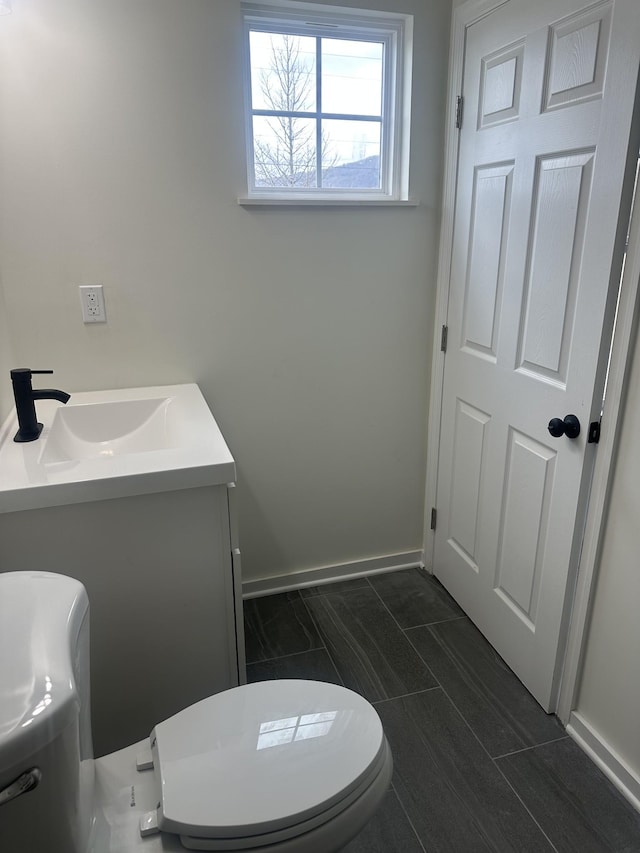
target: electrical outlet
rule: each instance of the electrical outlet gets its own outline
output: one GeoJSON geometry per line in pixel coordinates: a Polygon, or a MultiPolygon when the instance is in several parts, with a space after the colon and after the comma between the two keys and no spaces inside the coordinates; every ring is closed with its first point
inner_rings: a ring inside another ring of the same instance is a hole
{"type": "Polygon", "coordinates": [[[101,285],[85,285],[79,287],[82,310],[82,314],[84,323],[95,323],[106,322],[106,314],[103,290],[103,286],[101,285]]]}

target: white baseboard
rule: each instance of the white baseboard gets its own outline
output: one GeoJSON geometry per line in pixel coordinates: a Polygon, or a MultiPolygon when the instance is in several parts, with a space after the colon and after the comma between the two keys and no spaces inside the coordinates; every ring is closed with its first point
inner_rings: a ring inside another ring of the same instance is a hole
{"type": "Polygon", "coordinates": [[[566,731],[600,768],[614,785],[636,810],[640,811],[640,778],[577,711],[572,711],[566,731]]]}
{"type": "Polygon", "coordinates": [[[244,599],[257,597],[357,578],[369,575],[417,567],[424,568],[423,551],[417,550],[330,566],[315,568],[269,578],[243,582],[242,587],[244,599]]]}

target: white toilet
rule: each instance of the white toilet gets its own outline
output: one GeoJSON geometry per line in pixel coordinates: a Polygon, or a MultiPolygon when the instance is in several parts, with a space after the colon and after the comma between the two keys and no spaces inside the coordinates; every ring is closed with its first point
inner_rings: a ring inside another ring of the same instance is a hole
{"type": "Polygon", "coordinates": [[[370,819],[390,786],[392,757],[377,712],[360,695],[332,684],[295,680],[270,681],[235,688],[200,701],[157,725],[148,740],[93,760],[89,704],[89,609],[86,591],[78,581],[56,574],[26,571],[0,574],[0,850],[10,853],[154,853],[185,850],[258,851],[265,853],[331,853],[342,849],[370,819]]]}

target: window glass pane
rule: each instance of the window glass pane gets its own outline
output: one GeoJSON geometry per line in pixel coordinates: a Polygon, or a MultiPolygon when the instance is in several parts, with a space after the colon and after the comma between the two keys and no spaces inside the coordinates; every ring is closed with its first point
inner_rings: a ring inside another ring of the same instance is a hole
{"type": "Polygon", "coordinates": [[[316,121],[312,119],[304,119],[285,117],[267,117],[255,116],[253,120],[255,187],[317,187],[316,169],[316,121]]]}
{"type": "Polygon", "coordinates": [[[316,39],[312,37],[304,37],[292,35],[251,31],[250,36],[251,94],[253,109],[283,110],[301,112],[316,110],[316,39]]]}
{"type": "Polygon", "coordinates": [[[322,124],[322,164],[323,168],[322,183],[324,187],[335,188],[352,188],[365,189],[381,187],[380,155],[381,151],[381,123],[372,121],[324,120],[322,124]]]}
{"type": "Polygon", "coordinates": [[[322,67],[322,111],[328,113],[336,113],[380,116],[382,111],[383,43],[322,38],[321,43],[322,67]]]}

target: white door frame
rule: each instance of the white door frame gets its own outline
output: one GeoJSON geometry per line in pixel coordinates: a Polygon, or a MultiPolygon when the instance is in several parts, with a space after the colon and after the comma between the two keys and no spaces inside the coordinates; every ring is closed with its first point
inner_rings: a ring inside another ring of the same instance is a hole
{"type": "MultiPolygon", "coordinates": [[[[603,426],[594,468],[580,559],[573,582],[575,592],[566,642],[562,678],[556,712],[565,725],[568,721],[577,691],[584,643],[590,614],[591,594],[600,552],[611,482],[610,474],[619,432],[619,419],[626,389],[630,351],[639,314],[638,297],[640,273],[640,200],[635,200],[629,246],[620,295],[620,306],[613,344],[603,426]]],[[[458,159],[459,133],[455,125],[457,104],[456,99],[462,88],[464,53],[467,29],[510,0],[471,0],[453,10],[446,119],[445,157],[434,335],[429,412],[424,531],[424,559],[426,570],[433,573],[434,532],[431,528],[431,509],[436,506],[437,483],[444,376],[444,354],[441,350],[441,329],[447,322],[458,159]]],[[[635,162],[640,141],[640,111],[637,107],[633,122],[629,159],[635,162]]],[[[627,180],[625,189],[630,195],[632,188],[627,180]]]]}

